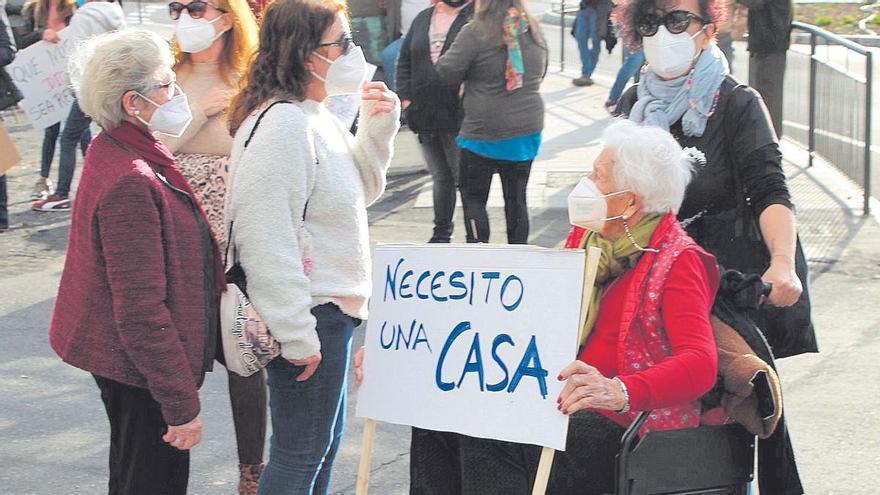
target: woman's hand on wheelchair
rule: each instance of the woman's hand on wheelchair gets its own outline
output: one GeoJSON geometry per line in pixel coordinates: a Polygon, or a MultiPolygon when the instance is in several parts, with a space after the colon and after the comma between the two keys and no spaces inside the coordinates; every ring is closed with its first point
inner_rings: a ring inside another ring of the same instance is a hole
{"type": "Polygon", "coordinates": [[[559,381],[567,381],[558,399],[558,409],[567,415],[586,409],[601,409],[615,411],[622,410],[626,405],[626,397],[620,385],[612,379],[606,378],[595,368],[581,361],[576,360],[565,368],[558,377],[559,381]]]}
{"type": "Polygon", "coordinates": [[[796,303],[804,290],[796,272],[793,258],[785,256],[774,256],[768,269],[762,276],[762,280],[766,283],[772,284],[772,290],[768,299],[770,304],[779,307],[787,307],[796,303]]]}

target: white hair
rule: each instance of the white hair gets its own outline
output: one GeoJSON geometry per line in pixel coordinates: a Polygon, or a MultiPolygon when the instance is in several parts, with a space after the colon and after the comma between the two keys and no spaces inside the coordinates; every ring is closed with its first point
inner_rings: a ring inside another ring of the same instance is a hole
{"type": "Polygon", "coordinates": [[[161,78],[171,73],[174,59],[168,43],[155,33],[141,29],[129,29],[96,36],[89,39],[79,46],[70,64],[70,75],[81,109],[103,128],[112,129],[125,119],[126,115],[122,105],[123,94],[131,90],[145,94],[162,82],[161,78]]]}
{"type": "Polygon", "coordinates": [[[615,152],[615,164],[613,168],[613,179],[620,190],[629,189],[642,198],[642,211],[649,213],[677,213],[681,205],[686,188],[693,176],[693,161],[683,153],[682,148],[670,133],[658,127],[641,125],[629,120],[618,120],[611,124],[603,133],[604,146],[615,152]]]}

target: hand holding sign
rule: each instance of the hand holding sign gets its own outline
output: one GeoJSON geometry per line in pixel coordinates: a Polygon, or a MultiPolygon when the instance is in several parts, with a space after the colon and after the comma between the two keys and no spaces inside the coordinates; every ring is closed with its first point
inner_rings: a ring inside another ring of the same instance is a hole
{"type": "Polygon", "coordinates": [[[626,398],[620,386],[615,380],[606,378],[595,368],[577,359],[560,373],[559,380],[567,382],[557,401],[559,410],[568,415],[587,408],[615,411],[621,411],[626,405],[626,398]]]}

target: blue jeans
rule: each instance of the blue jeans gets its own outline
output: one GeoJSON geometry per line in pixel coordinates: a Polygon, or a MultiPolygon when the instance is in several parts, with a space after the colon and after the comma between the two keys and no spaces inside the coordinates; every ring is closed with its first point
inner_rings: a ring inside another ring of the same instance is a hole
{"type": "Polygon", "coordinates": [[[578,46],[582,63],[582,75],[585,77],[591,77],[597,65],[601,49],[601,41],[599,37],[597,24],[598,20],[598,16],[596,10],[592,8],[586,8],[578,11],[576,19],[575,32],[574,34],[577,41],[578,46]]]}
{"type": "Polygon", "coordinates": [[[614,83],[609,94],[608,101],[616,103],[619,99],[629,80],[635,76],[644,63],[644,55],[641,49],[635,52],[631,52],[625,47],[623,47],[625,58],[623,63],[618,72],[614,83]]]}
{"type": "Polygon", "coordinates": [[[73,179],[76,163],[76,147],[79,142],[83,155],[85,155],[91,136],[90,128],[91,120],[81,109],[77,100],[74,100],[60,138],[59,178],[56,187],[55,194],[68,197],[73,179]]]}
{"type": "Polygon", "coordinates": [[[336,305],[329,303],[312,308],[312,313],[317,320],[317,331],[321,344],[322,360],[314,375],[304,382],[297,382],[296,377],[306,368],[294,365],[282,357],[278,357],[267,366],[272,428],[269,462],[260,480],[259,495],[323,495],[327,493],[330,482],[332,466],[343,434],[346,400],[347,379],[353,330],[359,322],[343,313],[336,305]]]}
{"type": "Polygon", "coordinates": [[[387,86],[394,92],[396,89],[396,74],[399,55],[404,41],[402,36],[385,47],[382,52],[382,62],[387,86]]]}

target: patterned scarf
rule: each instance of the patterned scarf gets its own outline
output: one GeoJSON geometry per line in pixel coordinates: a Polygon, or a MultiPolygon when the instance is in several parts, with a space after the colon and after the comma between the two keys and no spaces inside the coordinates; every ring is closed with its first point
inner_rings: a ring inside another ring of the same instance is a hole
{"type": "Polygon", "coordinates": [[[508,11],[507,16],[504,21],[503,40],[507,48],[508,55],[506,65],[505,74],[507,91],[513,91],[523,86],[523,75],[525,71],[519,39],[519,36],[529,31],[529,25],[525,17],[518,9],[511,7],[508,11]]]}
{"type": "MultiPolygon", "coordinates": [[[[580,246],[583,250],[589,247],[599,247],[602,252],[592,295],[586,319],[579,335],[579,345],[584,345],[597,320],[601,300],[608,286],[628,269],[635,267],[644,251],[637,249],[628,236],[623,236],[615,241],[606,240],[596,232],[589,230],[582,240],[580,246]]],[[[649,246],[652,237],[663,216],[659,214],[648,214],[630,229],[635,242],[644,247],[649,246]]]]}
{"type": "Polygon", "coordinates": [[[638,85],[638,99],[630,112],[630,120],[651,125],[655,125],[667,130],[681,118],[682,130],[686,136],[701,137],[705,131],[708,119],[713,115],[719,98],[719,87],[729,72],[727,60],[716,44],[712,43],[700,55],[694,68],[687,75],[667,81],[660,79],[651,69],[649,64],[644,74],[642,82],[638,85]]]}

